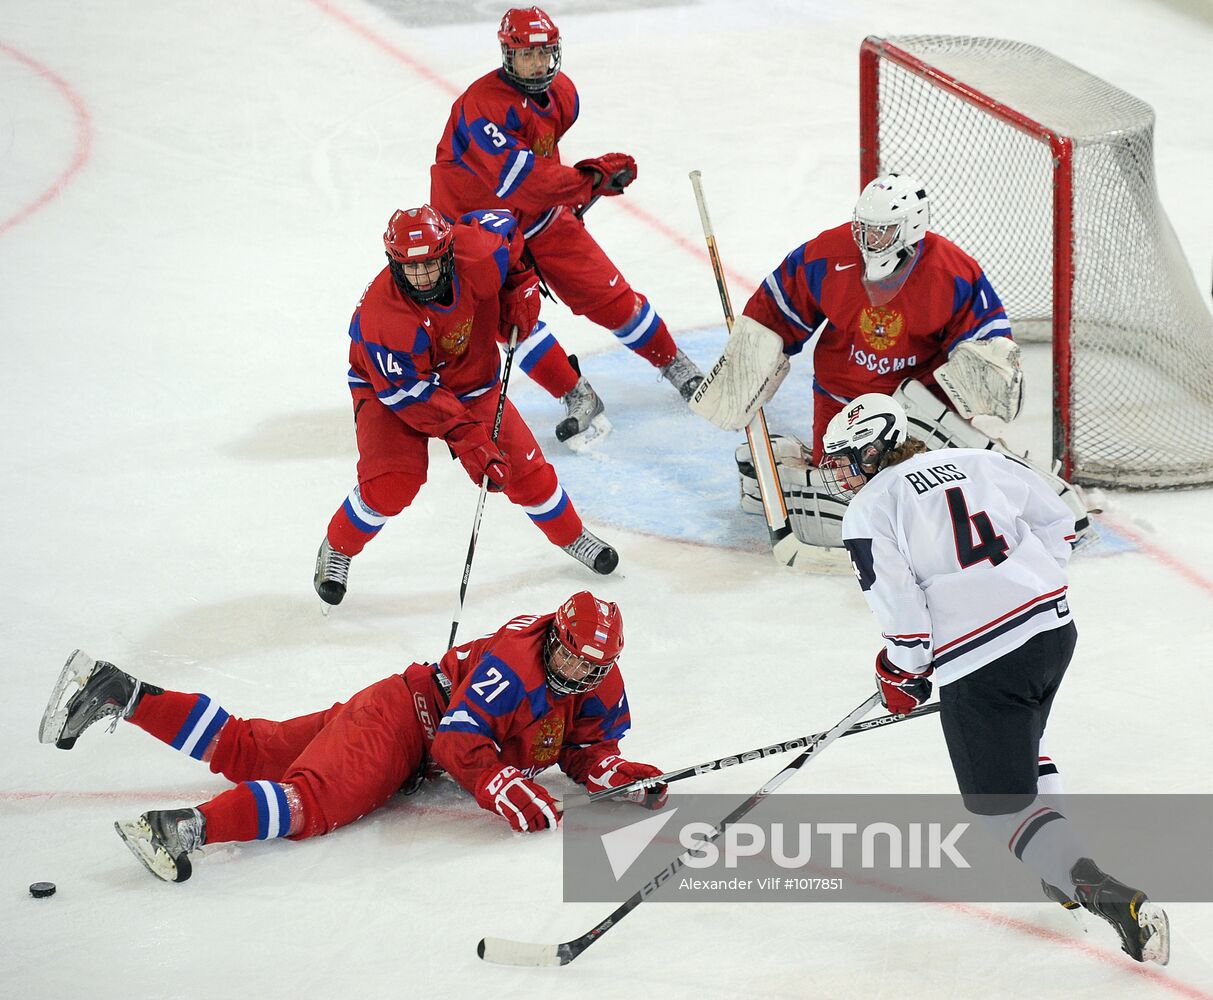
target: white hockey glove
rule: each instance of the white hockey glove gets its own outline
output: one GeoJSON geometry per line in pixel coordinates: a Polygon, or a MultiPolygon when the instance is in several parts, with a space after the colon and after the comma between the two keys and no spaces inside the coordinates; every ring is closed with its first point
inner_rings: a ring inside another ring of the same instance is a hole
{"type": "Polygon", "coordinates": [[[935,370],[935,379],[961,415],[968,420],[979,414],[993,415],[1005,421],[1013,420],[1019,414],[1022,403],[1023,381],[1019,347],[1009,337],[995,336],[980,341],[966,340],[953,349],[948,361],[935,370]]]}
{"type": "Polygon", "coordinates": [[[690,404],[691,410],[724,430],[739,430],[747,426],[761,407],[771,399],[790,370],[790,364],[783,350],[783,341],[775,332],[743,314],[735,322],[724,352],[697,390],[690,404]]]}

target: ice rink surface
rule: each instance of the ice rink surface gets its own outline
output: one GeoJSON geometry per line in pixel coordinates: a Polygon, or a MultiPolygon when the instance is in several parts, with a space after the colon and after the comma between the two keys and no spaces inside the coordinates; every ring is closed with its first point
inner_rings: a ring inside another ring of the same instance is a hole
{"type": "MultiPolygon", "coordinates": [[[[1213,904],[1172,904],[1173,964],[1145,969],[1121,956],[1106,925],[1085,933],[1054,905],[656,905],[642,907],[570,968],[536,971],[487,967],[474,953],[485,933],[559,942],[592,927],[610,907],[562,904],[560,835],[516,836],[447,781],[321,840],[208,848],[187,885],[158,884],[124,851],[111,826],[150,808],[197,804],[227,783],[130,727],[88,733],[70,755],[37,744],[36,725],[60,664],[78,646],[166,687],[209,692],[235,714],[284,717],[327,706],[372,681],[444,650],[475,503],[474,488],[438,450],[423,494],[355,561],[348,600],[326,619],[310,584],[314,554],[330,515],[352,485],[354,453],[345,376],[349,312],[383,261],[380,234],[391,211],[426,199],[430,158],[456,93],[496,63],[499,4],[342,0],[92,4],[0,0],[0,317],[3,323],[5,666],[0,718],[0,995],[7,997],[565,997],[1148,998],[1213,996],[1213,904]],[[56,881],[53,899],[31,900],[27,884],[56,881]]],[[[624,198],[596,205],[589,227],[702,365],[715,358],[724,332],[686,172],[701,169],[737,306],[790,248],[848,217],[857,189],[857,50],[864,35],[931,32],[1006,36],[1041,45],[1155,106],[1159,191],[1202,288],[1208,285],[1213,204],[1204,192],[1213,151],[1213,24],[1172,5],[1121,0],[750,4],[555,0],[566,70],[581,90],[581,119],[562,145],[568,159],[623,148],[638,158],[640,177],[624,198]]],[[[620,572],[600,582],[551,546],[501,498],[489,500],[460,635],[469,637],[591,585],[621,604],[628,624],[624,666],[635,725],[624,752],[671,767],[829,727],[869,692],[878,631],[853,580],[786,573],[763,551],[761,526],[732,509],[732,437],[693,424],[664,384],[599,330],[554,306],[545,316],[592,376],[618,428],[595,455],[573,455],[553,440],[556,406],[519,378],[511,387],[591,526],[620,549],[620,572]]],[[[1082,638],[1054,712],[1048,744],[1072,792],[1209,792],[1212,753],[1205,676],[1213,633],[1213,551],[1209,491],[1107,494],[1107,517],[1133,551],[1073,561],[1072,602],[1082,638]]],[[[921,721],[837,744],[784,787],[799,792],[947,792],[955,787],[937,724],[921,721]]],[[[1047,358],[1029,349],[1030,403],[1011,440],[1043,453],[1048,437],[1047,358]]],[[[697,790],[752,791],[779,768],[767,761],[696,781],[697,790]]],[[[780,426],[807,428],[808,400],[783,390],[780,426]]]]}

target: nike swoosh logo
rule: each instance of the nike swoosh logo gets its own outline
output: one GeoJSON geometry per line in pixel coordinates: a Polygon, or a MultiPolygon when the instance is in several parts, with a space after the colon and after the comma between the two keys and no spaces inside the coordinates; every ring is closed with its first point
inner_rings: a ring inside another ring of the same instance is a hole
{"type": "Polygon", "coordinates": [[[857,266],[857,264],[843,265],[835,263],[835,271],[843,271],[857,266]]]}
{"type": "Polygon", "coordinates": [[[424,319],[424,324],[427,328],[431,326],[431,322],[429,318],[428,317],[424,319]]]}
{"type": "Polygon", "coordinates": [[[614,287],[620,278],[618,274],[608,283],[610,287],[614,287]]]}
{"type": "Polygon", "coordinates": [[[527,452],[526,458],[528,461],[532,459],[536,453],[537,449],[527,452]]]}

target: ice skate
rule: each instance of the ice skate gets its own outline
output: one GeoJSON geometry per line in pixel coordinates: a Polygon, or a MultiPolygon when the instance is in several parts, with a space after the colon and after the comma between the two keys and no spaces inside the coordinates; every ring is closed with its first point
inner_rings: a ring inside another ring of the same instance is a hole
{"type": "Polygon", "coordinates": [[[1066,894],[1064,891],[1042,879],[1041,884],[1043,893],[1047,899],[1058,904],[1068,911],[1073,911],[1081,908],[1079,903],[1066,894]]]}
{"type": "Polygon", "coordinates": [[[317,593],[326,604],[334,606],[340,604],[346,592],[351,557],[332,549],[326,537],[322,542],[317,555],[314,577],[314,585],[317,593]]]}
{"type": "Polygon", "coordinates": [[[152,874],[165,881],[182,882],[188,880],[192,873],[192,865],[187,855],[204,844],[206,828],[205,818],[197,808],[152,811],[145,813],[133,822],[115,822],[115,830],[132,852],[152,874]]]}
{"type": "Polygon", "coordinates": [[[674,358],[671,362],[660,369],[661,375],[678,390],[683,400],[689,402],[698,387],[703,381],[704,376],[697,366],[682,350],[678,349],[674,358]]]}
{"type": "Polygon", "coordinates": [[[1070,875],[1075,884],[1077,899],[1086,909],[1108,922],[1117,930],[1124,951],[1138,962],[1152,961],[1164,966],[1169,960],[1169,922],[1165,911],[1155,904],[1151,903],[1144,892],[1132,888],[1107,875],[1090,858],[1083,858],[1076,863],[1070,875]]]}
{"type": "Polygon", "coordinates": [[[569,356],[570,363],[579,377],[573,388],[560,399],[566,409],[566,417],[557,424],[555,431],[557,439],[576,451],[582,450],[591,443],[605,437],[613,427],[604,415],[605,405],[586,378],[580,374],[580,369],[575,356],[569,356]]]}
{"type": "Polygon", "coordinates": [[[161,689],[146,685],[106,661],[95,661],[79,649],[71,654],[62,670],[43,715],[39,733],[40,742],[71,750],[79,736],[92,724],[106,718],[111,718],[110,732],[114,731],[118,721],[129,717],[142,695],[148,692],[161,693],[161,689]]]}
{"type": "Polygon", "coordinates": [[[618,554],[615,549],[597,537],[587,529],[583,528],[577,539],[561,548],[566,552],[595,572],[605,576],[612,573],[618,565],[618,554]]]}

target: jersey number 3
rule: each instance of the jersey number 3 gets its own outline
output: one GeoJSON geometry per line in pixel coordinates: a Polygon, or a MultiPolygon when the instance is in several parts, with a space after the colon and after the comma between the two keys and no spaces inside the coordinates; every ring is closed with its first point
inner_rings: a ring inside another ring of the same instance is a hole
{"type": "Polygon", "coordinates": [[[957,486],[946,490],[946,497],[954,532],[957,557],[961,567],[966,568],[987,560],[995,567],[1007,559],[1008,544],[1002,536],[996,533],[988,515],[983,511],[970,514],[963,491],[957,486]]]}

